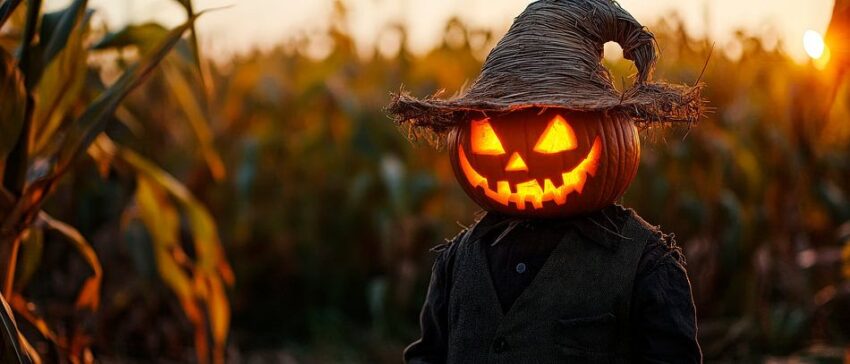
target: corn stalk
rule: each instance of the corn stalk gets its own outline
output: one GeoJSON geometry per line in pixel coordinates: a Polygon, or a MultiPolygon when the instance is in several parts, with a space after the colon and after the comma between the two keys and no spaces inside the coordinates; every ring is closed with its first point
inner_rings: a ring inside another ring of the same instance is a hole
{"type": "MultiPolygon", "coordinates": [[[[21,294],[22,287],[14,286],[19,250],[28,237],[46,228],[63,234],[90,267],[93,273],[79,290],[76,306],[78,310],[96,311],[99,307],[102,270],[97,255],[83,235],[71,226],[49,216],[42,208],[64,176],[73,172],[75,163],[90,153],[96,158],[106,154],[96,152],[120,150],[113,144],[99,143],[101,147],[91,147],[97,138],[106,138],[103,132],[124,99],[149,77],[193,25],[200,13],[193,12],[190,1],[185,4],[189,16],[186,22],[146,42],[141,57],[126,69],[116,81],[85,106],[82,113],[74,115],[73,106],[85,102],[84,91],[89,49],[84,44],[87,35],[91,13],[86,0],[74,0],[66,9],[42,15],[40,0],[28,0],[26,8],[26,20],[16,56],[0,48],[0,190],[0,303],[0,334],[4,354],[15,353],[14,357],[2,356],[3,362],[39,362],[38,355],[19,332],[6,302],[45,337],[68,355],[72,362],[80,362],[92,356],[86,347],[80,348],[55,334],[44,319],[40,318],[21,294]]],[[[186,291],[174,284],[175,274],[168,275],[161,267],[162,276],[175,292],[195,327],[199,362],[223,361],[226,336],[229,325],[229,306],[224,290],[233,280],[218,239],[214,222],[209,214],[182,185],[153,164],[130,152],[121,152],[108,157],[119,158],[133,167],[141,180],[158,181],[183,204],[195,231],[196,244],[209,254],[202,255],[189,277],[197,287],[186,291]],[[212,356],[207,347],[207,325],[209,321],[213,339],[212,356]],[[200,314],[201,307],[207,307],[209,314],[200,314]]],[[[7,0],[0,3],[0,27],[8,20],[23,1],[7,0]]],[[[171,264],[175,258],[164,253],[157,263],[162,267],[171,264]]],[[[206,151],[207,160],[217,161],[217,154],[206,151]]],[[[197,36],[193,33],[193,42],[197,51],[197,36]]],[[[211,150],[211,143],[207,137],[205,146],[211,150]]],[[[196,51],[198,70],[202,64],[196,51]]]]}

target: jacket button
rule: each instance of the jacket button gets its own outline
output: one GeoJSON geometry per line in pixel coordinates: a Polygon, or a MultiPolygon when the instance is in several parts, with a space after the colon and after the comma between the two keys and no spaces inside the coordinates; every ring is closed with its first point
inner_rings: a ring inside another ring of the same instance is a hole
{"type": "Polygon", "coordinates": [[[520,263],[518,264],[517,264],[515,269],[517,273],[521,274],[527,271],[527,267],[525,263],[520,263]]]}
{"type": "Polygon", "coordinates": [[[495,353],[502,353],[508,350],[508,344],[506,340],[502,337],[498,337],[494,342],[493,347],[493,349],[495,353]]]}

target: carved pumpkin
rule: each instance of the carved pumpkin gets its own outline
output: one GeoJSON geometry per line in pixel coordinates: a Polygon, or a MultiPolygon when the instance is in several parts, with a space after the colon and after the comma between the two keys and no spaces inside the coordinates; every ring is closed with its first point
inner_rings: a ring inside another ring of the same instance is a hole
{"type": "Polygon", "coordinates": [[[636,175],[639,159],[640,149],[637,129],[628,118],[609,116],[602,112],[580,112],[561,109],[527,109],[488,117],[481,115],[454,129],[449,138],[451,160],[456,177],[468,195],[484,209],[515,215],[552,217],[575,215],[600,209],[618,200],[636,175]]]}

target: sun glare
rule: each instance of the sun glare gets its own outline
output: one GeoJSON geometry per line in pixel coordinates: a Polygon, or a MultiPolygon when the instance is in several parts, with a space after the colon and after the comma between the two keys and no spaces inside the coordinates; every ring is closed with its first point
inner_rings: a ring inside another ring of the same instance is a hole
{"type": "Polygon", "coordinates": [[[826,48],[823,38],[818,32],[811,30],[807,30],[804,34],[803,38],[803,42],[804,48],[809,57],[816,60],[821,58],[824,55],[826,48]]]}

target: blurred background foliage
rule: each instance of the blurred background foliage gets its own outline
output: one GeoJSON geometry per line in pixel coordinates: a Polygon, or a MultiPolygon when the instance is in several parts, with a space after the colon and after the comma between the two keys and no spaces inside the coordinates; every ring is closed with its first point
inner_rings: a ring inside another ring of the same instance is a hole
{"type": "MultiPolygon", "coordinates": [[[[427,250],[471,222],[477,209],[456,185],[446,153],[409,140],[381,111],[400,85],[420,97],[444,88],[450,96],[477,75],[484,56],[497,40],[492,31],[472,28],[455,19],[446,24],[444,43],[423,55],[409,52],[405,25],[389,26],[379,37],[397,42],[370,57],[359,57],[348,31],[345,7],[338,3],[331,28],[321,36],[290,39],[275,49],[212,62],[198,57],[191,41],[182,41],[145,83],[125,101],[74,172],[60,182],[44,210],[78,229],[97,253],[104,272],[99,309],[81,322],[72,315],[76,287],[88,274],[83,260],[68,257],[71,246],[53,243],[54,233],[37,231],[22,245],[21,260],[40,257],[37,266],[23,265],[24,295],[40,305],[46,321],[62,332],[89,331],[94,356],[104,359],[195,361],[199,340],[194,333],[209,328],[217,338],[228,333],[228,325],[196,320],[191,302],[218,292],[235,276],[235,285],[227,290],[232,310],[226,354],[233,362],[399,362],[402,348],[418,336],[417,320],[434,256],[427,250]],[[186,261],[211,272],[200,285],[194,275],[170,281],[161,262],[183,273],[186,261]],[[222,242],[224,252],[191,243],[198,240],[222,242]],[[317,47],[328,48],[326,57],[307,56],[317,47]],[[231,276],[222,255],[234,268],[231,276]]],[[[850,85],[838,57],[826,69],[796,63],[778,49],[766,50],[759,39],[740,33],[740,59],[715,50],[702,77],[713,112],[693,129],[645,129],[640,173],[622,202],[675,236],[686,252],[700,323],[700,339],[708,362],[768,362],[792,358],[806,362],[842,363],[850,341],[850,85]]],[[[89,70],[84,76],[86,86],[111,80],[148,49],[151,38],[168,31],[154,24],[142,24],[82,41],[105,51],[86,57],[89,70]]],[[[651,26],[663,51],[655,78],[682,83],[695,83],[712,50],[711,40],[691,38],[674,17],[651,26]]],[[[631,64],[622,60],[605,61],[618,81],[635,72],[631,64]]],[[[0,42],[10,53],[15,30],[4,32],[0,42]]]]}

